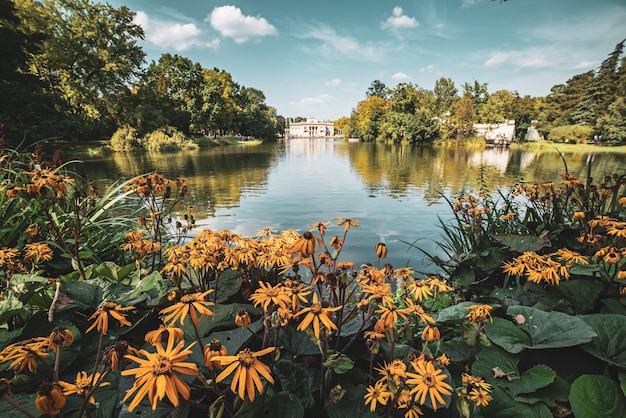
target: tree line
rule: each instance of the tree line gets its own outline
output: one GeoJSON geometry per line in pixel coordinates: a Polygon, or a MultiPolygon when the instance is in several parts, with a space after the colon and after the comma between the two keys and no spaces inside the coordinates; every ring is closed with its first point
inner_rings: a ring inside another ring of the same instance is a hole
{"type": "Polygon", "coordinates": [[[611,142],[620,143],[626,141],[626,57],[622,56],[624,40],[617,44],[614,50],[596,71],[590,71],[574,76],[564,84],[554,85],[547,97],[520,96],[516,91],[500,90],[490,93],[487,84],[476,81],[462,84],[460,93],[452,79],[443,77],[436,81],[433,90],[427,90],[413,83],[400,83],[391,89],[378,79],[372,82],[366,93],[366,98],[353,109],[350,117],[341,118],[335,122],[335,128],[341,130],[346,137],[354,137],[365,141],[382,140],[398,142],[427,143],[441,139],[465,139],[473,134],[472,125],[479,123],[502,123],[508,120],[516,120],[516,137],[523,139],[531,124],[546,138],[558,141],[586,141],[595,137],[611,142]]]}
{"type": "Polygon", "coordinates": [[[228,72],[217,68],[207,69],[183,56],[166,54],[146,65],[146,54],[137,42],[145,38],[143,29],[133,22],[134,12],[124,6],[116,8],[108,4],[93,3],[89,0],[0,0],[0,47],[2,51],[0,63],[0,121],[4,126],[5,133],[17,140],[35,141],[42,138],[60,136],[76,140],[108,138],[120,127],[132,128],[141,135],[166,126],[174,127],[184,133],[214,136],[232,134],[271,139],[284,130],[284,118],[276,114],[276,110],[265,103],[265,95],[261,90],[241,85],[234,81],[228,72]]]}

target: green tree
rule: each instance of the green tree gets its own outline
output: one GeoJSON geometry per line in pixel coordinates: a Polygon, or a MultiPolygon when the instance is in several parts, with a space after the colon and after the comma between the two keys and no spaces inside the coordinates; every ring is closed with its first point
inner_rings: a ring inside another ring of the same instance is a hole
{"type": "Polygon", "coordinates": [[[387,104],[386,100],[378,96],[372,95],[365,100],[359,103],[355,112],[353,112],[353,116],[356,128],[355,131],[359,138],[368,141],[376,140],[380,134],[380,128],[383,118],[387,111],[387,104]]]}
{"type": "Polygon", "coordinates": [[[457,139],[465,139],[471,134],[473,125],[477,119],[475,102],[473,98],[469,95],[465,95],[453,105],[453,111],[451,119],[451,122],[455,128],[457,139]]]}
{"type": "Polygon", "coordinates": [[[40,2],[21,0],[15,3],[27,29],[31,32],[40,27],[44,35],[40,49],[29,56],[29,69],[33,75],[44,81],[48,89],[63,100],[67,106],[66,113],[73,116],[73,126],[66,127],[75,133],[90,134],[112,131],[118,95],[128,92],[128,87],[138,79],[145,54],[136,42],[144,37],[143,28],[133,23],[134,13],[124,6],[117,8],[101,3],[94,4],[87,0],[44,0],[40,2]]]}
{"type": "Polygon", "coordinates": [[[478,115],[480,114],[482,106],[486,103],[489,97],[488,87],[488,83],[480,83],[475,79],[473,84],[465,82],[463,86],[463,96],[468,96],[472,98],[474,103],[475,108],[478,115]]]}
{"type": "Polygon", "coordinates": [[[610,105],[607,114],[599,118],[597,124],[598,132],[602,137],[603,141],[622,142],[626,141],[626,102],[623,97],[619,97],[610,105]]]}
{"type": "Polygon", "coordinates": [[[366,97],[368,98],[372,96],[378,97],[383,99],[387,99],[388,93],[387,88],[385,84],[379,80],[374,80],[371,84],[366,93],[366,97]]]}
{"type": "Polygon", "coordinates": [[[436,81],[433,92],[435,97],[435,103],[434,110],[436,115],[440,118],[447,120],[451,114],[454,103],[459,99],[458,94],[458,90],[455,86],[454,82],[449,78],[442,77],[436,81]]]}

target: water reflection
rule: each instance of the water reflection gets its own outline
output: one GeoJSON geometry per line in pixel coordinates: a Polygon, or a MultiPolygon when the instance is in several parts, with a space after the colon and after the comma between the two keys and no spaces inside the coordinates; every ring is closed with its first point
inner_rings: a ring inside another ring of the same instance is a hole
{"type": "MultiPolygon", "coordinates": [[[[555,180],[558,173],[564,172],[564,163],[557,151],[480,150],[463,147],[418,147],[383,144],[348,143],[340,141],[293,140],[285,143],[220,148],[173,154],[113,154],[109,157],[88,161],[78,169],[89,179],[122,180],[155,170],[169,178],[188,176],[190,193],[188,204],[195,207],[200,228],[225,229],[251,236],[264,227],[280,230],[292,228],[306,230],[308,224],[343,217],[359,219],[361,227],[351,232],[343,255],[358,264],[375,261],[374,247],[379,242],[387,243],[389,250],[389,262],[396,266],[410,264],[417,270],[425,269],[423,255],[405,243],[416,241],[428,251],[437,252],[435,241],[439,237],[438,218],[450,219],[452,215],[442,195],[450,197],[461,191],[474,191],[484,185],[491,190],[511,187],[520,180],[541,182],[555,180]]],[[[593,159],[593,175],[602,178],[607,174],[624,170],[623,155],[610,153],[594,154],[577,152],[564,154],[570,173],[585,179],[589,160],[593,159]]]]}

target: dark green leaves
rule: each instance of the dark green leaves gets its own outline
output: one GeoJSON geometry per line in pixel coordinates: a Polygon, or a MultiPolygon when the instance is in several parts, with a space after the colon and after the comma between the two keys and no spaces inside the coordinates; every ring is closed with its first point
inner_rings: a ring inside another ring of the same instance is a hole
{"type": "Polygon", "coordinates": [[[606,377],[598,375],[582,375],[573,382],[569,398],[574,415],[578,418],[594,418],[598,417],[611,418],[622,418],[626,409],[626,401],[622,393],[618,384],[614,381],[606,377]]]}

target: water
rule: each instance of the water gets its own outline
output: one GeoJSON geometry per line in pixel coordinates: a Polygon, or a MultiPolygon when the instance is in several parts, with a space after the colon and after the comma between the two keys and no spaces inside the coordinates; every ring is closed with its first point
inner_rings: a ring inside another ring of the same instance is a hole
{"type": "MultiPolygon", "coordinates": [[[[198,229],[226,229],[251,237],[265,227],[277,230],[294,229],[307,230],[318,221],[332,221],[327,236],[343,234],[343,228],[335,227],[336,217],[358,219],[360,227],[349,232],[341,259],[354,261],[356,265],[376,261],[374,246],[381,241],[388,245],[388,262],[397,267],[408,265],[419,271],[435,271],[423,254],[405,242],[414,242],[429,252],[440,254],[435,243],[441,235],[438,218],[448,221],[453,215],[443,196],[451,197],[462,191],[474,192],[483,184],[490,190],[502,189],[507,190],[520,180],[541,182],[558,180],[558,174],[564,172],[563,161],[556,151],[526,151],[503,149],[475,150],[463,147],[421,147],[300,139],[271,144],[233,146],[169,154],[114,154],[105,158],[88,160],[76,170],[89,179],[108,183],[155,171],[173,180],[181,175],[188,178],[190,193],[185,204],[195,207],[198,229]]],[[[586,179],[587,163],[593,158],[593,175],[600,179],[605,175],[624,170],[624,154],[576,152],[564,154],[570,173],[586,179]]]]}

